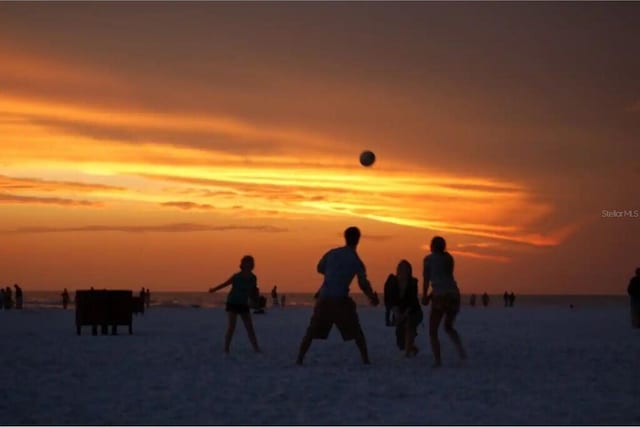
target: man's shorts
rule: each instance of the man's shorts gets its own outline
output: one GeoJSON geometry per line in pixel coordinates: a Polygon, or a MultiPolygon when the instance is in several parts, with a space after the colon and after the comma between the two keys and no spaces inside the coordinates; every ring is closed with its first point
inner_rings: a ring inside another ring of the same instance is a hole
{"type": "Polygon", "coordinates": [[[349,297],[320,297],[315,304],[314,311],[306,333],[314,339],[327,339],[334,323],[341,334],[344,341],[352,340],[362,333],[355,302],[349,297]]]}
{"type": "Polygon", "coordinates": [[[460,308],[460,295],[456,293],[448,293],[440,295],[432,295],[431,302],[432,307],[432,311],[440,311],[448,315],[455,315],[459,312],[460,308]]]}

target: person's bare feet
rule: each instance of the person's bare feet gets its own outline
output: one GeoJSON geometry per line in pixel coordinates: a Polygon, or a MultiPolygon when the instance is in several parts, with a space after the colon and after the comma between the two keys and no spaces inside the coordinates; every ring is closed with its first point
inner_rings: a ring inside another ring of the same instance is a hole
{"type": "Polygon", "coordinates": [[[417,355],[419,350],[416,346],[412,346],[406,353],[405,355],[407,358],[411,358],[416,356],[417,355]]]}

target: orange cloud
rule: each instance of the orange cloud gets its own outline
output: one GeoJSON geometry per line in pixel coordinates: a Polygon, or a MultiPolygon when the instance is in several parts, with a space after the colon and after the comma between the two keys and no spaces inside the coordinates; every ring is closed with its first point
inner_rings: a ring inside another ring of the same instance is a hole
{"type": "Polygon", "coordinates": [[[450,250],[449,252],[453,255],[457,256],[470,258],[501,263],[509,263],[511,260],[511,258],[506,256],[498,255],[487,254],[470,251],[456,250],[450,250]]]}
{"type": "Polygon", "coordinates": [[[254,124],[244,120],[221,115],[210,115],[203,117],[196,115],[157,113],[145,111],[128,111],[124,109],[102,109],[94,106],[65,104],[44,100],[31,99],[18,96],[2,95],[0,99],[0,110],[33,120],[38,119],[55,120],[60,122],[81,123],[99,126],[107,126],[132,129],[191,132],[199,132],[223,135],[231,137],[263,141],[273,148],[273,144],[282,144],[292,147],[303,146],[307,151],[314,147],[318,150],[328,146],[336,146],[336,140],[300,130],[282,127],[254,124]]]}
{"type": "Polygon", "coordinates": [[[187,210],[195,209],[200,210],[207,210],[214,209],[213,205],[205,204],[200,204],[192,202],[180,201],[173,201],[171,202],[167,202],[161,203],[161,206],[177,208],[187,210]]]}
{"type": "Polygon", "coordinates": [[[18,190],[22,191],[27,190],[32,190],[46,192],[63,192],[67,191],[78,192],[109,191],[127,191],[124,187],[115,186],[93,183],[88,183],[65,181],[59,181],[34,178],[20,178],[0,175],[0,190],[18,190]]]}
{"type": "MultiPolygon", "coordinates": [[[[135,203],[148,203],[189,211],[214,209],[227,215],[266,216],[341,217],[351,216],[396,225],[536,246],[558,245],[577,229],[574,225],[564,225],[550,233],[540,233],[536,226],[553,212],[553,206],[536,198],[535,192],[519,183],[487,178],[446,175],[389,161],[385,165],[366,168],[358,167],[355,159],[340,158],[336,163],[333,149],[338,142],[316,134],[275,126],[259,125],[225,117],[172,114],[89,107],[0,95],[0,110],[6,110],[16,118],[0,124],[0,129],[6,136],[6,143],[0,146],[0,154],[13,169],[22,167],[39,171],[42,177],[50,170],[71,176],[81,172],[86,175],[99,176],[104,188],[70,181],[36,179],[4,182],[9,186],[26,186],[19,191],[58,191],[72,201],[74,192],[102,192],[101,197],[135,203]],[[259,141],[265,148],[273,146],[273,141],[295,148],[288,156],[279,156],[267,151],[253,155],[249,161],[241,154],[214,149],[199,149],[147,141],[145,135],[150,130],[189,133],[193,130],[235,138],[259,141]],[[86,126],[111,126],[135,131],[143,142],[134,143],[113,139],[100,139],[66,133],[58,128],[42,124],[49,120],[65,122],[69,117],[86,126]],[[327,154],[313,155],[313,163],[306,163],[304,154],[325,147],[327,154]],[[118,188],[126,188],[116,195],[118,188]]],[[[41,197],[41,194],[20,194],[24,197],[41,197]]]]}
{"type": "Polygon", "coordinates": [[[111,89],[120,85],[113,75],[96,68],[77,63],[73,64],[65,63],[48,58],[27,54],[14,49],[8,50],[3,45],[0,49],[0,61],[3,65],[0,69],[0,79],[18,81],[40,82],[48,84],[82,86],[86,87],[90,86],[106,90],[111,89]]]}
{"type": "Polygon", "coordinates": [[[38,197],[16,195],[4,193],[0,193],[0,204],[25,204],[48,205],[53,205],[75,207],[100,207],[104,205],[102,203],[84,200],[77,200],[53,197],[38,197]]]}

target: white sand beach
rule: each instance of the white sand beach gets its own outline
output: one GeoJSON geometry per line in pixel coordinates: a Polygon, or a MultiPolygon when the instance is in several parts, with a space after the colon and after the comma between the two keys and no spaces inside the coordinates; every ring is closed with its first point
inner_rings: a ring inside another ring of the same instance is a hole
{"type": "Polygon", "coordinates": [[[373,365],[362,366],[354,343],[343,344],[335,328],[327,342],[315,341],[302,367],[294,365],[297,348],[311,314],[311,307],[275,308],[253,318],[264,354],[253,354],[244,329],[239,321],[230,356],[223,355],[222,348],[226,319],[224,309],[155,308],[134,319],[134,335],[121,326],[118,336],[91,336],[87,326],[80,337],[75,334],[74,312],[52,309],[0,310],[0,424],[432,424],[640,424],[640,330],[631,330],[627,306],[599,308],[563,307],[463,308],[457,324],[471,358],[464,364],[458,361],[448,338],[442,333],[444,367],[434,371],[425,329],[421,325],[417,342],[421,351],[415,359],[405,359],[394,345],[393,328],[384,327],[384,308],[359,308],[373,365]]]}

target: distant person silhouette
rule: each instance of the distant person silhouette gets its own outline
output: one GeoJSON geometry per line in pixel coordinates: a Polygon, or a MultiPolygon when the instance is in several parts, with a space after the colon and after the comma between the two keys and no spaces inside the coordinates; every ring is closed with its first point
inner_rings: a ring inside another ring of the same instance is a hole
{"type": "Polygon", "coordinates": [[[515,298],[516,298],[514,293],[512,291],[509,296],[509,306],[512,307],[514,306],[515,298]]]}
{"type": "Polygon", "coordinates": [[[508,307],[509,305],[509,295],[507,291],[505,291],[503,295],[504,303],[504,307],[508,307]]]}
{"type": "Polygon", "coordinates": [[[415,339],[417,335],[417,326],[423,321],[423,315],[418,296],[418,280],[413,276],[411,264],[406,260],[401,260],[397,267],[395,275],[390,274],[385,283],[385,298],[391,305],[394,317],[396,343],[399,349],[404,351],[406,357],[412,357],[417,354],[418,349],[415,345],[415,339]]]}
{"type": "Polygon", "coordinates": [[[62,301],[63,309],[66,310],[70,301],[70,297],[67,288],[64,288],[63,292],[61,295],[62,297],[62,301]]]}
{"type": "Polygon", "coordinates": [[[281,297],[281,307],[284,308],[285,306],[286,299],[286,295],[283,294],[281,297]]]}
{"type": "Polygon", "coordinates": [[[472,294],[470,297],[469,303],[471,307],[475,307],[476,303],[476,294],[472,294]]]}
{"type": "Polygon", "coordinates": [[[277,290],[277,286],[274,286],[271,292],[272,301],[272,305],[274,306],[278,306],[279,302],[277,290]]]}
{"type": "Polygon", "coordinates": [[[8,285],[5,289],[4,302],[4,307],[7,311],[8,310],[13,308],[13,297],[11,288],[8,285]]]}
{"type": "Polygon", "coordinates": [[[488,294],[485,291],[482,296],[482,300],[483,306],[487,307],[489,304],[490,299],[488,294]]]}
{"type": "Polygon", "coordinates": [[[150,290],[151,289],[147,288],[143,300],[145,304],[147,309],[150,307],[151,295],[150,290]]]}
{"type": "Polygon", "coordinates": [[[359,286],[374,307],[379,303],[378,296],[373,290],[367,278],[365,266],[358,255],[356,250],[361,236],[360,231],[357,227],[349,227],[344,231],[345,245],[330,250],[323,255],[317,266],[317,271],[324,276],[323,280],[309,325],[300,345],[296,363],[302,365],[304,357],[309,349],[313,339],[327,339],[334,323],[340,332],[344,341],[355,340],[364,364],[370,364],[365,337],[360,324],[355,302],[349,295],[349,288],[353,278],[357,276],[359,286]]]}
{"type": "Polygon", "coordinates": [[[214,292],[231,285],[231,289],[227,296],[226,305],[226,309],[228,316],[228,326],[225,337],[224,352],[228,354],[230,351],[230,346],[235,329],[237,320],[237,316],[240,316],[248,333],[250,341],[255,352],[260,352],[250,313],[249,302],[250,295],[255,295],[257,290],[257,278],[253,272],[255,264],[253,256],[247,255],[241,259],[240,266],[240,271],[234,274],[228,279],[219,285],[209,289],[209,292],[214,292]]]}
{"type": "Polygon", "coordinates": [[[631,323],[633,328],[640,328],[640,268],[637,268],[635,272],[635,276],[631,279],[628,286],[627,291],[630,297],[631,323]]]}
{"type": "Polygon", "coordinates": [[[446,242],[444,238],[437,236],[432,239],[430,247],[431,253],[424,258],[423,265],[423,289],[422,302],[426,306],[431,298],[431,311],[429,322],[429,329],[431,345],[434,358],[434,368],[442,365],[440,343],[438,337],[438,329],[444,316],[444,330],[452,340],[461,359],[467,359],[467,354],[462,344],[460,336],[454,327],[454,323],[460,308],[460,292],[454,277],[454,260],[450,253],[446,251],[446,242]],[[430,284],[432,289],[431,297],[429,298],[428,292],[430,284]]]}
{"type": "Polygon", "coordinates": [[[16,309],[22,309],[23,307],[23,293],[22,289],[18,284],[14,284],[15,291],[16,309]]]}

